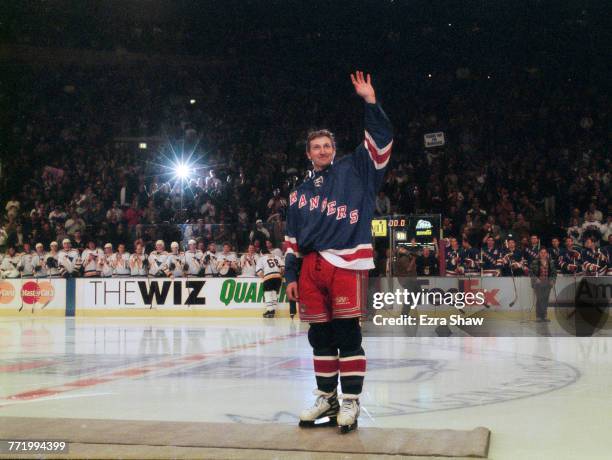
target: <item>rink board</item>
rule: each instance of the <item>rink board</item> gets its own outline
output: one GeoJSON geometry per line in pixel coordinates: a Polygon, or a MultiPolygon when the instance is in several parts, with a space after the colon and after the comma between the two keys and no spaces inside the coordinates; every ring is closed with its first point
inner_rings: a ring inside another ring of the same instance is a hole
{"type": "MultiPolygon", "coordinates": [[[[143,314],[157,316],[221,316],[228,317],[261,315],[264,304],[263,282],[260,278],[241,277],[237,278],[179,278],[174,279],[154,278],[116,278],[76,279],[76,316],[142,316],[143,314]]],[[[279,310],[288,310],[289,306],[285,299],[285,290],[283,285],[279,294],[279,310]]]]}
{"type": "MultiPolygon", "coordinates": [[[[259,316],[264,308],[263,283],[259,278],[134,278],[31,279],[0,280],[0,316],[26,315],[49,316],[208,316],[224,317],[259,316]]],[[[372,295],[406,290],[443,293],[458,292],[486,293],[487,308],[511,317],[520,311],[533,309],[535,300],[530,278],[478,277],[420,277],[416,278],[371,278],[369,284],[370,308],[372,295]]],[[[575,304],[576,290],[580,289],[582,277],[559,276],[549,298],[550,307],[571,307],[575,304]]],[[[603,305],[611,305],[612,277],[587,278],[597,284],[603,305]]],[[[440,314],[455,310],[451,307],[424,303],[419,305],[417,309],[440,314]]],[[[283,285],[279,294],[278,316],[287,316],[289,307],[283,285]]],[[[466,311],[482,308],[477,305],[466,305],[466,311]]]]}
{"type": "Polygon", "coordinates": [[[66,297],[67,291],[67,283],[65,279],[57,278],[25,278],[23,279],[0,279],[0,316],[26,315],[49,316],[65,316],[66,312],[67,301],[66,297]]]}

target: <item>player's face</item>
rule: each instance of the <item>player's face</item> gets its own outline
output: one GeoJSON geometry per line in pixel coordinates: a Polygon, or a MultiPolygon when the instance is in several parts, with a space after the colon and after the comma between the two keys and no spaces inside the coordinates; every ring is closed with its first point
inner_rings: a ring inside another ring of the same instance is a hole
{"type": "Polygon", "coordinates": [[[318,171],[325,168],[331,164],[335,155],[335,150],[333,146],[332,141],[328,136],[322,136],[324,137],[315,138],[310,141],[309,150],[307,153],[308,158],[312,161],[314,169],[318,171]]]}

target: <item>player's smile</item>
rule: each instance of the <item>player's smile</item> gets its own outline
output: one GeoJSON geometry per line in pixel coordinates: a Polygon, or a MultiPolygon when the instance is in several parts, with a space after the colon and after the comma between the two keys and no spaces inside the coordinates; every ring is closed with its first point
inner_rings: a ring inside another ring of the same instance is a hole
{"type": "Polygon", "coordinates": [[[309,157],[313,164],[315,170],[319,171],[330,165],[335,155],[335,150],[330,139],[327,137],[319,137],[321,138],[316,138],[310,141],[309,157]]]}

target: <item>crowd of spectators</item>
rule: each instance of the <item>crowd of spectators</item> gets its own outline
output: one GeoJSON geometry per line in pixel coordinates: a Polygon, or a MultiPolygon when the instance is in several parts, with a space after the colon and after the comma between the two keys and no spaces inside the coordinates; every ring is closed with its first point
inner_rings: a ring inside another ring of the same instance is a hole
{"type": "MultiPolygon", "coordinates": [[[[280,242],[288,193],[308,173],[304,142],[308,129],[326,127],[335,132],[339,156],[349,153],[361,141],[363,121],[358,101],[352,95],[348,76],[359,50],[353,47],[339,59],[337,47],[356,32],[338,30],[327,34],[294,34],[285,55],[262,61],[279,30],[273,29],[247,33],[257,35],[257,52],[250,59],[244,49],[229,50],[232,62],[168,67],[125,61],[103,68],[62,63],[43,68],[29,63],[3,63],[4,82],[0,96],[11,112],[2,119],[0,251],[24,245],[74,239],[78,235],[99,245],[144,242],[151,251],[156,240],[177,241],[230,242],[242,253],[252,240],[280,242]],[[193,163],[193,176],[183,181],[169,166],[178,160],[193,163]],[[287,61],[287,56],[299,46],[307,48],[309,59],[287,61]],[[313,52],[322,44],[330,47],[330,54],[313,52]]],[[[441,66],[419,57],[417,64],[382,56],[370,62],[380,101],[394,123],[396,132],[393,158],[376,202],[376,214],[441,213],[444,236],[468,240],[480,247],[490,235],[500,247],[510,234],[525,248],[532,233],[548,245],[553,237],[572,236],[579,245],[589,236],[602,246],[612,232],[609,98],[596,75],[560,70],[542,55],[537,63],[503,63],[490,56],[488,69],[476,60],[441,66]],[[423,135],[433,132],[444,132],[445,145],[425,148],[423,135]]],[[[391,27],[381,38],[363,45],[366,56],[382,43],[387,51],[403,47],[407,34],[391,27]]],[[[454,34],[420,24],[415,41],[424,48],[431,39],[440,51],[454,34]]],[[[27,35],[18,27],[14,34],[22,44],[27,35]]],[[[140,41],[126,41],[127,47],[139,51],[140,41]]],[[[71,46],[102,48],[89,42],[71,46]]],[[[570,25],[574,34],[581,27],[580,22],[570,25]]],[[[473,24],[470,37],[481,32],[473,24]]],[[[24,42],[40,45],[35,37],[24,42]]],[[[61,46],[59,40],[42,45],[61,46]]],[[[157,52],[177,51],[157,47],[157,52]]]]}

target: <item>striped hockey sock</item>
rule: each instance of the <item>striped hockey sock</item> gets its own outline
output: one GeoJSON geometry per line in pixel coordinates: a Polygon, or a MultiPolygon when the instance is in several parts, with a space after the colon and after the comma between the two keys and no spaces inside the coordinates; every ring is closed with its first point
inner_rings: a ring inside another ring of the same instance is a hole
{"type": "Polygon", "coordinates": [[[359,395],[362,391],[366,368],[366,358],[363,348],[360,347],[359,349],[351,352],[340,352],[339,365],[340,381],[343,394],[359,395]]]}
{"type": "Polygon", "coordinates": [[[323,392],[330,393],[336,390],[338,383],[338,372],[339,368],[337,351],[327,350],[314,350],[314,369],[318,389],[323,392]]]}

